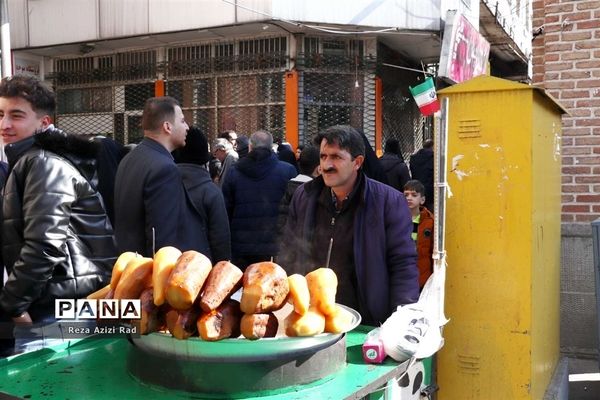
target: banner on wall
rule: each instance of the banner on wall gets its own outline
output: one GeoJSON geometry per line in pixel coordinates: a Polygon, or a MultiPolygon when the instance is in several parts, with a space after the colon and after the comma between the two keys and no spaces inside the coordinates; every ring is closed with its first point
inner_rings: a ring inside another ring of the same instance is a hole
{"type": "Polygon", "coordinates": [[[14,56],[13,61],[13,75],[32,75],[37,77],[41,79],[41,61],[14,56]]]}
{"type": "Polygon", "coordinates": [[[487,63],[489,57],[490,45],[489,43],[468,20],[465,16],[454,11],[448,11],[444,32],[444,38],[442,43],[439,69],[438,76],[446,79],[454,83],[459,83],[486,73],[487,63]]]}

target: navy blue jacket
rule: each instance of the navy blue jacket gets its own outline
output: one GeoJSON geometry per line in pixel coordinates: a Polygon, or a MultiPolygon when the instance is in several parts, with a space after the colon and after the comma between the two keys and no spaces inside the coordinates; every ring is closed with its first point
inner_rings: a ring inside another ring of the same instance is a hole
{"type": "Polygon", "coordinates": [[[423,148],[410,156],[410,170],[412,179],[418,180],[425,186],[425,207],[433,211],[434,193],[434,156],[432,148],[423,148]]]}
{"type": "Polygon", "coordinates": [[[180,171],[188,201],[188,207],[192,214],[185,221],[189,234],[196,242],[194,249],[204,254],[211,259],[213,263],[224,260],[231,260],[231,253],[229,221],[222,193],[218,186],[214,184],[207,169],[197,164],[181,163],[177,165],[180,171]]]}
{"type": "MultiPolygon", "coordinates": [[[[360,203],[355,215],[353,242],[353,252],[358,284],[358,297],[363,324],[377,326],[382,323],[396,310],[397,306],[417,302],[419,295],[419,289],[416,248],[411,236],[413,226],[410,212],[403,194],[386,185],[366,177],[365,186],[360,196],[360,203]]],[[[289,274],[296,273],[305,274],[319,266],[307,265],[311,259],[311,247],[316,221],[317,200],[324,186],[323,177],[318,177],[298,188],[293,196],[282,242],[284,244],[278,262],[289,274]]]]}
{"type": "Polygon", "coordinates": [[[277,235],[277,229],[278,207],[287,187],[287,182],[297,175],[295,168],[290,164],[278,160],[277,156],[268,149],[258,148],[250,152],[247,157],[240,159],[225,177],[222,188],[229,217],[232,240],[232,252],[234,257],[253,255],[271,255],[276,256],[278,252],[277,235]]]}
{"type": "Polygon", "coordinates": [[[411,178],[408,166],[403,161],[398,155],[391,153],[385,153],[379,160],[382,167],[387,177],[388,185],[393,187],[402,193],[404,190],[404,186],[411,178]]]}

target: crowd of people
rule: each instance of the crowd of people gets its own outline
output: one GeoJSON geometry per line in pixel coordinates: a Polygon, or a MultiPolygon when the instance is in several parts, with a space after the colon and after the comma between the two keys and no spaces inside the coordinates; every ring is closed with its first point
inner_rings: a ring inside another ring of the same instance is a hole
{"type": "MultiPolygon", "coordinates": [[[[95,140],[57,130],[51,123],[56,104],[54,93],[35,77],[17,76],[0,80],[0,132],[9,163],[0,166],[0,182],[3,186],[1,236],[4,271],[0,293],[0,325],[12,329],[43,327],[54,322],[54,300],[58,298],[82,298],[108,284],[116,255],[129,250],[148,257],[163,246],[173,246],[183,251],[195,249],[215,262],[229,260],[242,269],[255,262],[275,260],[289,273],[305,273],[326,265],[335,271],[339,279],[337,301],[359,311],[365,324],[380,325],[399,305],[417,302],[419,291],[432,271],[433,216],[425,204],[432,201],[433,161],[430,145],[414,155],[415,171],[409,171],[395,139],[387,140],[383,157],[378,160],[363,133],[349,126],[333,126],[319,133],[313,141],[295,150],[287,143],[274,143],[271,133],[259,130],[246,137],[230,130],[219,134],[210,146],[207,135],[187,123],[179,102],[168,96],[147,99],[142,116],[143,140],[124,155],[124,149],[109,138],[95,140]],[[431,166],[424,160],[430,155],[431,166]]],[[[7,335],[6,328],[0,331],[0,344],[5,354],[31,350],[26,340],[22,344],[7,335]]]]}

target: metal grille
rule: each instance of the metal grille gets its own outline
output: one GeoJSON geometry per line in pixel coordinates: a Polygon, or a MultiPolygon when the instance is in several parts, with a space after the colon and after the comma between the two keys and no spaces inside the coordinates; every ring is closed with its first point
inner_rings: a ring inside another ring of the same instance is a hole
{"type": "Polygon", "coordinates": [[[403,157],[407,161],[412,153],[416,150],[422,147],[423,139],[423,126],[426,118],[422,116],[412,97],[406,93],[408,87],[393,86],[384,84],[383,97],[383,135],[382,142],[384,145],[387,139],[396,138],[399,142],[403,157]]]}
{"type": "Polygon", "coordinates": [[[174,47],[167,50],[168,60],[166,94],[175,97],[181,104],[188,121],[202,129],[212,140],[220,132],[226,130],[234,130],[240,134],[248,135],[257,130],[264,129],[271,133],[275,139],[283,138],[285,125],[285,99],[284,72],[287,67],[287,41],[285,37],[274,37],[208,45],[174,47]]]}
{"type": "Polygon", "coordinates": [[[114,138],[123,143],[137,143],[143,136],[141,128],[141,116],[145,99],[154,96],[154,81],[158,65],[155,49],[95,57],[86,57],[74,59],[55,59],[55,72],[52,76],[57,95],[57,111],[55,122],[58,127],[70,133],[89,134],[98,134],[114,138]]]}
{"type": "Polygon", "coordinates": [[[148,79],[151,80],[156,78],[157,62],[156,50],[146,50],[144,51],[121,53],[116,54],[115,58],[116,62],[116,69],[113,79],[119,81],[128,81],[148,79]]]}
{"type": "Polygon", "coordinates": [[[201,128],[212,139],[221,131],[231,129],[241,134],[248,135],[257,130],[262,129],[269,131],[275,137],[282,137],[284,130],[284,91],[283,72],[276,72],[239,76],[227,76],[199,77],[195,79],[175,80],[168,80],[165,92],[179,101],[189,122],[201,128]]]}
{"type": "Polygon", "coordinates": [[[62,59],[56,60],[54,68],[55,72],[55,83],[59,85],[82,84],[95,82],[97,78],[94,73],[94,57],[81,57],[83,58],[69,59],[62,59]]]}
{"type": "Polygon", "coordinates": [[[374,64],[363,58],[363,41],[336,39],[317,37],[308,37],[303,40],[304,52],[299,54],[298,60],[299,80],[299,97],[300,133],[299,144],[308,144],[317,133],[330,126],[341,124],[347,124],[364,131],[371,137],[374,131],[374,115],[369,118],[365,118],[370,114],[369,110],[374,108],[374,91],[369,80],[374,78],[374,64]]]}
{"type": "MultiPolygon", "coordinates": [[[[56,124],[60,128],[73,133],[100,134],[112,137],[123,143],[136,143],[142,138],[140,123],[144,101],[155,94],[154,81],[160,78],[165,78],[165,93],[179,100],[189,123],[199,126],[212,139],[221,131],[231,129],[247,135],[259,129],[268,130],[277,139],[285,138],[285,84],[284,73],[289,67],[287,37],[266,37],[254,39],[175,46],[164,48],[164,60],[158,58],[158,49],[119,53],[111,55],[55,60],[53,80],[58,97],[56,124]]],[[[374,59],[364,56],[365,41],[324,37],[307,37],[298,43],[299,49],[296,59],[299,81],[299,144],[306,144],[320,131],[335,124],[348,124],[364,131],[370,141],[374,143],[375,121],[375,75],[381,76],[374,59]]],[[[383,138],[396,137],[400,140],[405,157],[421,146],[423,138],[432,137],[431,122],[421,117],[407,89],[409,84],[414,84],[414,75],[399,82],[384,82],[383,138]]]]}
{"type": "MultiPolygon", "coordinates": [[[[409,90],[409,86],[415,86],[422,78],[424,74],[387,66],[379,64],[378,75],[382,77],[383,89],[383,129],[382,146],[389,138],[396,138],[399,142],[403,157],[407,162],[412,153],[421,148],[425,139],[433,138],[433,117],[424,117],[420,112],[409,90]]],[[[395,60],[388,48],[379,48],[379,54],[383,63],[395,60]]],[[[433,64],[425,66],[427,71],[434,73],[438,65],[433,64]]]]}
{"type": "Polygon", "coordinates": [[[81,58],[55,61],[55,73],[52,77],[57,92],[58,102],[56,125],[69,132],[108,135],[123,143],[136,143],[143,137],[140,124],[144,101],[155,94],[154,82],[159,76],[159,72],[164,71],[166,94],[178,98],[189,122],[199,126],[213,139],[222,130],[233,129],[243,134],[249,134],[259,129],[270,131],[277,138],[283,138],[285,122],[284,108],[285,102],[284,73],[288,65],[286,37],[275,37],[220,43],[187,45],[167,48],[165,61],[162,65],[157,58],[157,49],[114,54],[109,56],[81,58]]]}

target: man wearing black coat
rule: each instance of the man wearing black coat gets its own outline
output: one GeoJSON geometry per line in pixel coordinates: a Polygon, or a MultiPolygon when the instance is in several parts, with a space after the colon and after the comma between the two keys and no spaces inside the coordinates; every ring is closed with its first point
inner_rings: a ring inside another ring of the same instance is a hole
{"type": "Polygon", "coordinates": [[[119,252],[132,251],[151,258],[155,251],[165,246],[173,246],[183,251],[193,248],[186,236],[184,218],[186,213],[184,188],[180,173],[171,154],[173,150],[184,146],[188,128],[181,108],[176,100],[170,97],[155,97],[147,100],[143,111],[142,124],[144,138],[120,163],[117,171],[115,187],[115,234],[119,252]]]}
{"type": "Polygon", "coordinates": [[[428,139],[423,142],[423,148],[410,156],[410,168],[412,179],[419,180],[425,187],[425,192],[426,200],[424,205],[428,210],[433,210],[434,190],[433,191],[434,170],[433,147],[433,140],[428,139]]]}
{"type": "Polygon", "coordinates": [[[193,249],[206,255],[214,263],[225,260],[231,260],[231,240],[228,216],[221,189],[212,181],[207,167],[210,157],[207,138],[198,127],[190,127],[186,139],[186,145],[176,150],[173,154],[182,177],[190,214],[184,222],[190,229],[190,235],[196,242],[193,249]]]}
{"type": "Polygon", "coordinates": [[[388,184],[397,190],[403,192],[405,184],[411,179],[408,167],[405,163],[401,152],[398,139],[387,139],[385,146],[383,156],[379,159],[381,165],[387,176],[388,184]]]}

